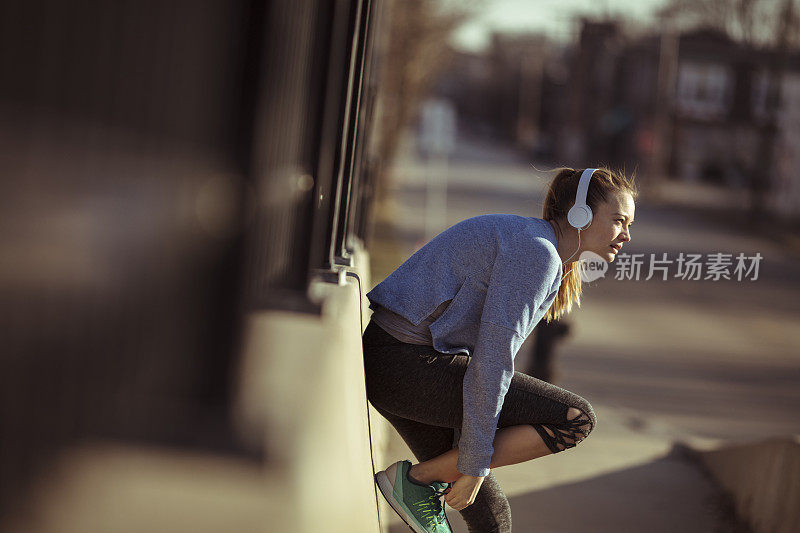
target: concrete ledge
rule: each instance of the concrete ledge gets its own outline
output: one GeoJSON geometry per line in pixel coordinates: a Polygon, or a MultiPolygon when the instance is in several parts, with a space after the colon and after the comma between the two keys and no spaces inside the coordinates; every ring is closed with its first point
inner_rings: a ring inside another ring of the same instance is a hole
{"type": "Polygon", "coordinates": [[[759,442],[704,451],[695,451],[694,455],[734,501],[737,512],[743,520],[747,521],[755,533],[789,533],[796,532],[800,523],[800,436],[774,438],[759,442]]]}
{"type": "Polygon", "coordinates": [[[353,274],[341,277],[342,283],[313,282],[308,294],[323,305],[321,317],[274,311],[255,313],[248,318],[238,410],[240,428],[256,442],[265,441],[266,477],[282,481],[282,490],[265,498],[281,501],[281,512],[272,515],[267,531],[330,532],[379,531],[377,495],[374,483],[362,352],[363,304],[367,288],[362,281],[365,261],[356,253],[354,267],[347,270],[353,274]]]}
{"type": "Polygon", "coordinates": [[[149,448],[123,443],[89,442],[64,451],[55,463],[44,470],[50,474],[40,481],[33,503],[10,523],[0,524],[0,529],[22,533],[55,533],[156,532],[165,533],[234,531],[244,533],[287,531],[300,533],[379,532],[378,498],[374,481],[361,341],[362,328],[367,322],[364,304],[368,287],[369,258],[356,242],[354,264],[339,283],[316,281],[309,288],[309,295],[321,303],[322,313],[317,315],[280,311],[258,311],[246,317],[234,417],[238,432],[256,449],[264,449],[264,463],[172,449],[149,448]]]}

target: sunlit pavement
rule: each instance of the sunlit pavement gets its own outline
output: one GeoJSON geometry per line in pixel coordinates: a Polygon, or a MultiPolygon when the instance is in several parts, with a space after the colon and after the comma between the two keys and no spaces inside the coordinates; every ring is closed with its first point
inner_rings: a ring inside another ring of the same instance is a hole
{"type": "MultiPolygon", "coordinates": [[[[800,402],[800,307],[796,304],[800,287],[797,247],[772,235],[765,237],[748,225],[738,192],[721,195],[715,187],[669,183],[656,190],[650,187],[638,201],[632,241],[622,251],[646,255],[640,280],[614,280],[613,263],[606,278],[584,286],[583,306],[572,315],[573,333],[560,350],[557,384],[589,399],[599,418],[597,430],[574,450],[494,471],[511,501],[515,530],[544,532],[603,531],[705,532],[733,530],[731,514],[717,490],[683,454],[674,452],[672,444],[684,442],[699,448],[734,442],[753,442],[772,436],[800,433],[800,419],[795,415],[800,402]],[[757,280],[696,281],[676,279],[677,264],[670,265],[669,280],[646,280],[650,252],[674,261],[680,252],[706,254],[718,252],[762,256],[757,280]]],[[[539,217],[548,176],[535,170],[547,168],[502,149],[475,143],[462,143],[448,167],[447,226],[481,213],[511,213],[539,217]]],[[[398,161],[391,190],[392,228],[383,227],[376,235],[385,247],[389,238],[400,261],[424,242],[425,166],[406,145],[398,161]]],[[[467,531],[457,512],[451,509],[455,531],[467,531]]],[[[389,272],[376,272],[376,282],[389,272]]]]}

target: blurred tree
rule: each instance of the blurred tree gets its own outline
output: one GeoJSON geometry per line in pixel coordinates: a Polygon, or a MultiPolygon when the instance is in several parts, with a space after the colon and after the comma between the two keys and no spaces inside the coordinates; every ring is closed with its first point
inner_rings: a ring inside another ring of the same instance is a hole
{"type": "Polygon", "coordinates": [[[782,2],[775,0],[667,0],[658,15],[671,19],[678,28],[708,27],[722,31],[735,40],[754,47],[776,48],[780,42],[782,25],[787,24],[786,34],[787,44],[790,48],[800,46],[800,33],[796,31],[798,27],[798,20],[791,5],[798,0],[786,0],[782,2]]]}
{"type": "Polygon", "coordinates": [[[375,129],[376,139],[375,155],[381,168],[376,177],[375,201],[380,205],[384,199],[386,182],[389,178],[388,170],[393,159],[402,133],[415,117],[423,100],[438,72],[452,56],[452,50],[447,43],[450,33],[466,20],[482,0],[463,2],[436,0],[404,0],[392,2],[385,14],[388,19],[389,34],[385,44],[385,51],[381,58],[382,67],[375,129]]]}

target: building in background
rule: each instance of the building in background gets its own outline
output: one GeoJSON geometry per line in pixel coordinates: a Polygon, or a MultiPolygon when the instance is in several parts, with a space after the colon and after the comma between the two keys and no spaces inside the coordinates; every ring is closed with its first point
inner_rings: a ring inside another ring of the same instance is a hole
{"type": "Polygon", "coordinates": [[[620,22],[582,19],[578,41],[562,47],[538,34],[494,34],[489,48],[483,53],[458,52],[449,67],[442,71],[435,87],[436,93],[454,101],[459,113],[461,133],[515,146],[533,160],[556,166],[607,165],[636,172],[650,180],[671,179],[744,189],[760,178],[759,168],[767,157],[762,140],[770,126],[765,112],[769,85],[768,66],[784,62],[776,110],[776,137],[765,199],[773,213],[790,218],[800,216],[800,122],[800,52],[790,50],[784,57],[775,49],[759,49],[737,42],[721,32],[702,28],[677,34],[654,30],[630,34],[620,22]]]}

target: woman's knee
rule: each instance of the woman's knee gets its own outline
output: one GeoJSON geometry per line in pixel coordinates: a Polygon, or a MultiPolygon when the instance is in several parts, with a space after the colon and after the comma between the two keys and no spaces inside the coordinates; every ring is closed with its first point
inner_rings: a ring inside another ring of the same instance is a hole
{"type": "Polygon", "coordinates": [[[592,406],[586,399],[576,395],[574,400],[571,404],[572,414],[568,414],[568,418],[573,418],[575,411],[581,411],[590,422],[589,432],[596,427],[597,421],[596,415],[592,406]]]}
{"type": "Polygon", "coordinates": [[[570,407],[567,412],[567,420],[568,428],[572,433],[572,442],[568,442],[569,447],[573,447],[585,439],[594,428],[596,424],[596,417],[591,406],[579,408],[575,407],[570,407]]]}
{"type": "Polygon", "coordinates": [[[570,406],[567,410],[564,423],[559,425],[551,424],[533,424],[534,427],[552,453],[557,453],[574,447],[586,438],[596,425],[596,416],[590,404],[581,398],[577,397],[580,401],[576,402],[576,406],[570,406]]]}

